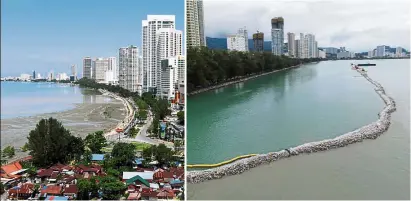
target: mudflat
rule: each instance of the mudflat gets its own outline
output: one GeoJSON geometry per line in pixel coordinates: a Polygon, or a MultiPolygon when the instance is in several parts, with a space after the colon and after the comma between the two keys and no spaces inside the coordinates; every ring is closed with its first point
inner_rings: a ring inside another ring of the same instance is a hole
{"type": "Polygon", "coordinates": [[[29,153],[20,151],[20,147],[24,145],[31,130],[35,129],[36,125],[41,119],[53,117],[62,122],[65,128],[69,129],[72,134],[76,136],[84,137],[89,133],[100,130],[107,131],[114,128],[117,124],[123,120],[127,112],[122,102],[113,98],[110,102],[104,103],[88,103],[76,104],[76,107],[72,109],[60,112],[47,113],[28,117],[19,117],[1,120],[1,148],[10,145],[16,147],[16,156],[13,158],[18,158],[26,155],[29,153]]]}

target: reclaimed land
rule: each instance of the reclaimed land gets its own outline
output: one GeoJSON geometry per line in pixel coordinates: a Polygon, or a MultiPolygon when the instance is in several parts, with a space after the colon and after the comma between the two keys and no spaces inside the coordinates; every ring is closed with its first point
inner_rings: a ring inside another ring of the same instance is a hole
{"type": "Polygon", "coordinates": [[[391,115],[396,109],[395,101],[385,93],[384,88],[377,82],[371,79],[366,73],[358,71],[363,77],[376,87],[375,91],[384,102],[386,106],[383,109],[378,115],[379,116],[378,120],[353,131],[347,133],[339,136],[333,139],[328,139],[320,141],[307,143],[299,146],[286,149],[279,151],[266,154],[260,154],[247,158],[238,160],[232,163],[211,169],[190,171],[187,172],[187,183],[198,183],[209,180],[219,179],[225,176],[240,174],[241,173],[257,166],[270,163],[280,159],[298,155],[300,154],[324,151],[336,148],[348,146],[350,144],[361,142],[365,139],[375,139],[387,130],[390,125],[391,115]]]}

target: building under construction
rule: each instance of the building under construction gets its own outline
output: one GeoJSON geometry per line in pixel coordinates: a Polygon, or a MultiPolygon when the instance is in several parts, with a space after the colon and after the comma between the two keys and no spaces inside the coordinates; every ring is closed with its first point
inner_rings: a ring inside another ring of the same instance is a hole
{"type": "Polygon", "coordinates": [[[253,41],[254,51],[259,52],[263,52],[264,50],[264,33],[257,31],[257,33],[254,33],[253,36],[253,41]]]}

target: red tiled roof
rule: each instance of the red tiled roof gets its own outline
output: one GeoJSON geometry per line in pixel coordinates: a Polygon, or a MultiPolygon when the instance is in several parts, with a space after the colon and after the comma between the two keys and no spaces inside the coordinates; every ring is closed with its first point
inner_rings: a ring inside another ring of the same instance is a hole
{"type": "Polygon", "coordinates": [[[41,190],[41,194],[46,194],[44,193],[50,194],[57,195],[61,194],[61,190],[62,190],[61,186],[57,186],[53,185],[54,186],[48,186],[46,187],[48,188],[44,189],[43,190],[44,186],[41,190]]]}
{"type": "Polygon", "coordinates": [[[137,193],[130,193],[127,199],[128,200],[136,200],[140,198],[141,197],[140,193],[136,192],[137,193]]]}
{"type": "Polygon", "coordinates": [[[153,191],[149,190],[151,191],[146,192],[148,191],[142,191],[141,194],[142,197],[157,197],[158,192],[157,191],[153,191]]]}
{"type": "Polygon", "coordinates": [[[157,194],[157,198],[161,199],[174,198],[175,196],[174,191],[172,190],[168,190],[164,189],[162,190],[161,191],[161,192],[157,194]]]}
{"type": "Polygon", "coordinates": [[[164,178],[164,173],[160,171],[159,171],[155,173],[154,172],[153,177],[155,179],[160,179],[164,178]]]}
{"type": "Polygon", "coordinates": [[[9,174],[16,171],[21,170],[22,168],[21,164],[18,162],[13,162],[15,163],[11,163],[4,166],[1,166],[1,169],[5,172],[3,173],[9,174]]]}
{"type": "Polygon", "coordinates": [[[174,178],[174,173],[172,172],[163,172],[163,178],[174,178]]]}
{"type": "Polygon", "coordinates": [[[8,193],[11,194],[18,194],[16,193],[23,194],[27,194],[32,193],[34,188],[34,184],[30,183],[25,183],[21,185],[19,189],[14,189],[12,188],[8,190],[8,193]]]}
{"type": "Polygon", "coordinates": [[[78,193],[78,189],[76,185],[74,184],[70,184],[72,185],[67,185],[69,186],[64,189],[64,193],[68,193],[72,194],[72,193],[76,194],[78,193]]]}
{"type": "Polygon", "coordinates": [[[51,173],[50,179],[57,179],[57,178],[59,174],[59,172],[52,172],[52,175],[51,173]]]}
{"type": "Polygon", "coordinates": [[[52,169],[46,169],[41,171],[36,175],[39,177],[49,177],[53,174],[54,170],[52,169]]]}

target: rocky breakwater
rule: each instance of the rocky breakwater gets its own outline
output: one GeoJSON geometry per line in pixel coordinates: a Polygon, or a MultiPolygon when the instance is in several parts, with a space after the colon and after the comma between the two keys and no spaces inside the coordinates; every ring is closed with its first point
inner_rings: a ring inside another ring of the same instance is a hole
{"type": "Polygon", "coordinates": [[[373,80],[365,73],[358,71],[361,75],[376,87],[375,90],[379,95],[386,105],[382,111],[378,115],[378,120],[353,131],[344,134],[332,139],[328,139],[320,141],[307,143],[294,147],[276,152],[265,154],[261,154],[248,158],[239,160],[229,164],[220,167],[204,170],[189,171],[187,174],[187,183],[197,183],[209,180],[223,178],[221,177],[232,175],[239,174],[251,168],[278,160],[282,158],[294,156],[305,153],[309,153],[321,151],[347,146],[347,145],[363,141],[365,139],[375,139],[388,129],[390,125],[391,115],[396,109],[395,101],[385,93],[384,88],[377,82],[373,80]]]}

